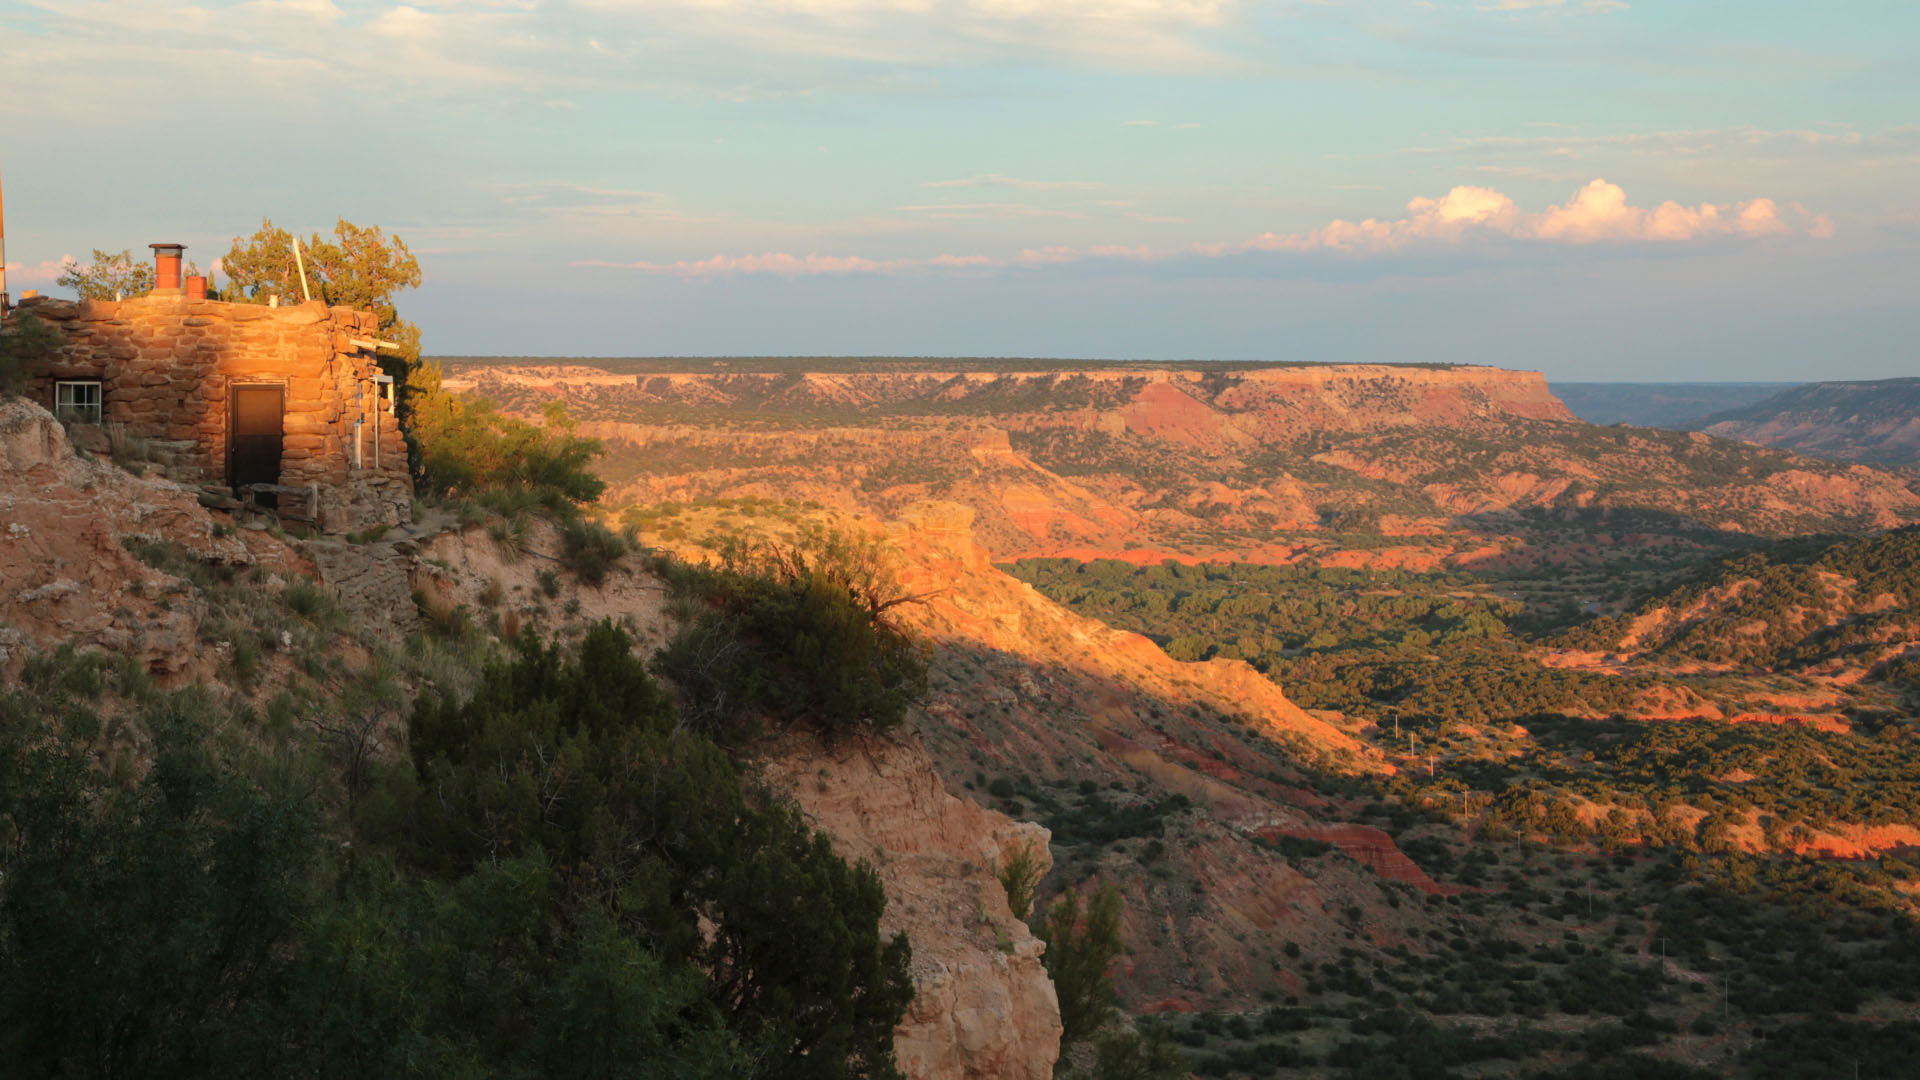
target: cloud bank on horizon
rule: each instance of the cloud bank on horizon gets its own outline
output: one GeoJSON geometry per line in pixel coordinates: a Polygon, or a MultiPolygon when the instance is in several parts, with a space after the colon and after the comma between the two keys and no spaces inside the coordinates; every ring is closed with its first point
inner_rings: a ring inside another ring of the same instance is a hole
{"type": "Polygon", "coordinates": [[[343,216],[401,233],[422,257],[428,283],[405,303],[435,352],[1040,354],[1313,359],[1469,359],[1589,377],[1783,378],[1907,374],[1920,325],[1919,75],[1900,43],[1920,38],[1920,8],[1866,0],[1848,21],[1778,0],[710,0],[0,0],[0,58],[16,91],[0,98],[0,160],[10,196],[13,288],[51,288],[66,252],[187,241],[205,264],[265,216],[305,230],[343,216]]]}
{"type": "Polygon", "coordinates": [[[1457,186],[1440,198],[1416,197],[1407,204],[1407,216],[1393,220],[1335,221],[1306,233],[1266,233],[1238,243],[1194,243],[1174,249],[1118,246],[1028,248],[1008,260],[985,255],[942,254],[918,259],[876,259],[854,256],[778,253],[738,256],[718,255],[669,263],[582,261],[577,265],[689,276],[707,276],[732,273],[805,274],[893,273],[914,270],[971,270],[1011,266],[1034,267],[1096,259],[1162,260],[1188,257],[1213,258],[1259,252],[1389,254],[1418,245],[1448,245],[1495,237],[1552,244],[1670,244],[1731,238],[1750,239],[1799,235],[1820,240],[1835,236],[1835,221],[1794,203],[1790,222],[1771,198],[1757,198],[1735,204],[1684,206],[1669,200],[1649,209],[1629,205],[1623,188],[1596,178],[1563,204],[1535,213],[1520,211],[1509,196],[1487,187],[1457,186]]]}

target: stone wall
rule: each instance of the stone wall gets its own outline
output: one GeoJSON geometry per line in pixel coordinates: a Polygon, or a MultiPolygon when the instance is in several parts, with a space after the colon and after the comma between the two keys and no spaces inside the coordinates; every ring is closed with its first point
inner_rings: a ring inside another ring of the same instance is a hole
{"type": "Polygon", "coordinates": [[[312,302],[279,308],[185,298],[181,293],[157,293],[132,300],[71,302],[43,299],[22,303],[19,313],[38,317],[64,334],[66,344],[33,372],[27,394],[51,410],[58,380],[99,379],[102,383],[103,420],[146,442],[171,476],[189,482],[224,486],[228,476],[230,387],[235,384],[273,384],[283,386],[285,409],[279,484],[314,493],[280,495],[283,510],[307,514],[321,531],[338,533],[409,520],[412,490],[401,431],[378,382],[379,366],[369,344],[377,328],[376,315],[312,302]]]}

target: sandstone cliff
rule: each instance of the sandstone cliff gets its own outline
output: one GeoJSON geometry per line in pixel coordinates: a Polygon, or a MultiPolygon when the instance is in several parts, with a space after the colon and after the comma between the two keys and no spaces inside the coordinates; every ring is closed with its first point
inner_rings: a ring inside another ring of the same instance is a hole
{"type": "Polygon", "coordinates": [[[1016,850],[1028,849],[1050,867],[1047,831],[954,797],[943,788],[924,750],[910,741],[852,740],[828,747],[809,737],[790,737],[769,748],[763,769],[770,786],[791,796],[812,826],[828,834],[842,857],[869,862],[878,872],[890,902],[881,923],[885,933],[904,931],[912,943],[915,999],[895,1038],[901,1070],[915,1080],[1049,1080],[1058,1053],[1061,1029],[1057,999],[1040,960],[1044,947],[1009,907],[995,872],[1016,850]]]}

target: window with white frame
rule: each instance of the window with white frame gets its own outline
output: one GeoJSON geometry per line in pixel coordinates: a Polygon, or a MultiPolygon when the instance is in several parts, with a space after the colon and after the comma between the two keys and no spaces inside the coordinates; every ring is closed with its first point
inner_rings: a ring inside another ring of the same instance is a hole
{"type": "Polygon", "coordinates": [[[102,422],[102,382],[95,380],[85,381],[58,381],[54,387],[54,412],[59,419],[94,424],[102,422]]]}

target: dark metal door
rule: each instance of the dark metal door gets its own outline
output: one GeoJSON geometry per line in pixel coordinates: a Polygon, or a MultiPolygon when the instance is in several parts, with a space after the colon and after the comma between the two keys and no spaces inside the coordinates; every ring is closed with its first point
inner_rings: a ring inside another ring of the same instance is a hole
{"type": "MultiPolygon", "coordinates": [[[[283,428],[284,390],[281,386],[261,385],[243,385],[232,388],[229,463],[230,485],[237,490],[249,484],[278,484],[280,478],[283,428]]],[[[269,507],[277,506],[277,497],[271,493],[263,493],[258,497],[259,504],[269,507]]]]}

